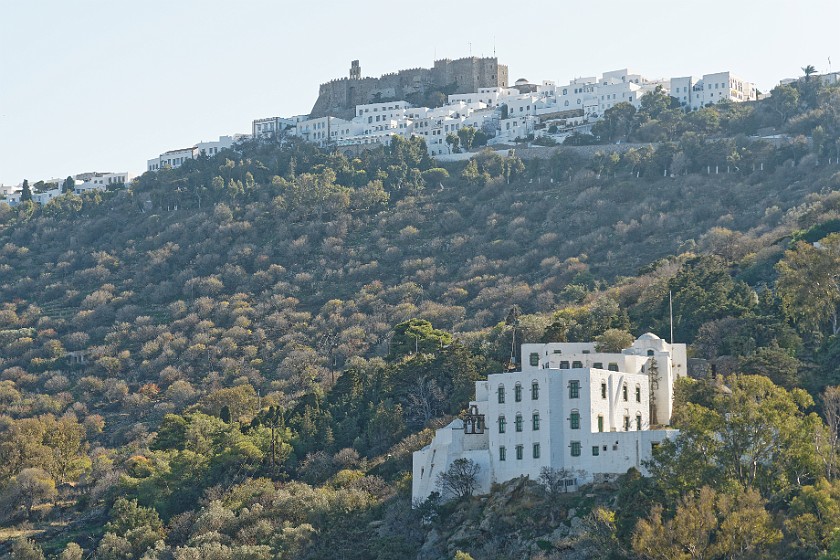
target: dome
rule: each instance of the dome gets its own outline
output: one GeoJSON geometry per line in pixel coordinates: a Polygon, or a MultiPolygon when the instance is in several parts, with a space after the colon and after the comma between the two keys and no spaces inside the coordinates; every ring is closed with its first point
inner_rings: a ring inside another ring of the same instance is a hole
{"type": "Polygon", "coordinates": [[[517,80],[516,80],[515,84],[516,86],[525,85],[529,83],[529,82],[530,81],[525,78],[521,78],[517,80]]]}
{"type": "Polygon", "coordinates": [[[662,340],[658,336],[652,333],[649,332],[642,335],[637,339],[640,340],[646,340],[657,341],[662,340]]]}

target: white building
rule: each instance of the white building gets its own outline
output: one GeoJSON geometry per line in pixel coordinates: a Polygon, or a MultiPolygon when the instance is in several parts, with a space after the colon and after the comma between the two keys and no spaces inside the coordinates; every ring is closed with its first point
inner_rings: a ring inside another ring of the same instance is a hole
{"type": "Polygon", "coordinates": [[[231,136],[220,136],[218,141],[200,142],[191,147],[167,151],[156,158],[147,161],[147,171],[157,171],[165,167],[174,169],[180,167],[185,162],[190,159],[195,159],[202,155],[211,157],[226,149],[233,148],[237,143],[250,137],[248,134],[235,134],[231,136]]]}
{"type": "Polygon", "coordinates": [[[306,120],[307,116],[300,116],[298,117],[285,118],[279,117],[273,117],[257,119],[252,122],[252,138],[263,138],[278,137],[282,136],[297,125],[297,123],[306,120]]]}
{"type": "Polygon", "coordinates": [[[47,203],[54,198],[60,197],[63,194],[61,188],[56,188],[41,192],[32,192],[32,201],[38,204],[43,205],[47,203]]]}
{"type": "Polygon", "coordinates": [[[221,150],[233,148],[236,143],[250,138],[250,135],[246,134],[235,134],[231,136],[220,136],[218,141],[200,142],[196,145],[199,155],[204,155],[211,157],[219,153],[221,150]]]}
{"type": "Polygon", "coordinates": [[[340,140],[348,138],[357,134],[357,129],[361,134],[361,131],[354,122],[331,116],[327,116],[305,120],[297,124],[293,134],[320,147],[324,147],[331,144],[335,144],[340,140]]]}
{"type": "Polygon", "coordinates": [[[75,182],[74,193],[78,195],[94,190],[103,191],[110,187],[123,186],[131,181],[132,177],[126,172],[117,173],[107,172],[90,172],[78,174],[74,177],[75,182]]]}
{"type": "Polygon", "coordinates": [[[156,158],[147,161],[147,167],[148,171],[157,171],[165,167],[176,168],[180,167],[184,162],[190,159],[195,159],[198,155],[198,148],[194,146],[187,148],[172,150],[165,152],[156,158]]]}
{"type": "Polygon", "coordinates": [[[628,348],[618,353],[598,353],[594,343],[522,344],[523,367],[521,371],[489,375],[487,381],[476,381],[476,394],[466,421],[459,419],[437,432],[431,444],[413,454],[412,499],[421,500],[438,490],[437,476],[458,458],[470,458],[479,465],[478,482],[479,493],[489,492],[491,484],[504,482],[520,476],[538,477],[543,467],[565,470],[573,475],[571,484],[577,484],[605,475],[618,475],[634,467],[644,472],[643,462],[651,457],[652,449],[665,439],[676,437],[677,431],[666,429],[672,413],[674,381],[686,375],[687,364],[685,344],[669,344],[649,332],[640,337],[628,348]]]}
{"type": "Polygon", "coordinates": [[[701,79],[695,81],[693,77],[672,78],[670,84],[670,95],[678,99],[683,106],[690,110],[696,110],[709,105],[724,102],[736,102],[755,101],[757,97],[757,90],[754,84],[736,76],[729,71],[702,75],[701,79]]]}

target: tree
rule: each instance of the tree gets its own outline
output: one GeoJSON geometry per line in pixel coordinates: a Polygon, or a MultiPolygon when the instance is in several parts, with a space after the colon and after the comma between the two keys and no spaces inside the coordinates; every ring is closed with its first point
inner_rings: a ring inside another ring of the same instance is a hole
{"type": "Polygon", "coordinates": [[[632,538],[633,551],[643,558],[653,560],[667,560],[762,557],[763,552],[781,540],[782,532],[773,527],[771,518],[760,495],[754,490],[734,490],[732,495],[722,494],[704,485],[697,495],[689,494],[680,501],[673,519],[663,520],[663,507],[657,503],[647,519],[640,520],[632,538]]]}
{"type": "Polygon", "coordinates": [[[793,248],[786,251],[783,258],[776,267],[779,274],[776,285],[785,315],[807,332],[811,334],[818,340],[822,337],[822,327],[830,321],[832,335],[840,333],[840,316],[837,309],[840,304],[840,234],[833,233],[819,241],[819,246],[802,241],[797,242],[793,248]]]}
{"type": "Polygon", "coordinates": [[[61,483],[77,478],[90,466],[90,461],[85,454],[85,427],[77,421],[74,416],[68,415],[55,420],[51,417],[47,417],[49,424],[45,433],[44,444],[52,450],[53,457],[51,473],[61,483]]]}
{"type": "Polygon", "coordinates": [[[23,182],[20,200],[23,202],[28,201],[32,201],[32,191],[29,184],[28,180],[25,179],[23,182]]]}
{"type": "Polygon", "coordinates": [[[396,356],[401,356],[418,353],[433,353],[452,343],[452,335],[442,330],[434,329],[429,321],[422,319],[411,319],[395,326],[391,344],[391,352],[396,356]]]}
{"type": "Polygon", "coordinates": [[[617,139],[626,138],[631,134],[635,126],[637,108],[628,102],[620,102],[605,111],[602,119],[595,123],[592,128],[592,134],[604,141],[611,143],[617,139]]]}
{"type": "Polygon", "coordinates": [[[630,347],[633,343],[635,339],[631,333],[622,329],[609,328],[601,334],[595,337],[597,352],[615,353],[619,353],[624,349],[630,347]]]}
{"type": "Polygon", "coordinates": [[[476,128],[469,126],[460,128],[457,132],[457,135],[460,141],[460,143],[467,151],[471,149],[473,144],[474,139],[476,134],[476,128]]]}
{"type": "Polygon", "coordinates": [[[100,543],[97,552],[97,557],[114,558],[139,558],[158,541],[163,539],[165,535],[162,522],[154,509],[139,506],[136,500],[131,500],[121,497],[115,501],[111,511],[111,520],[105,526],[105,536],[100,543]]]}
{"type": "Polygon", "coordinates": [[[75,180],[69,175],[64,181],[62,185],[62,193],[70,193],[74,192],[75,186],[75,180]]]}
{"type": "Polygon", "coordinates": [[[450,176],[449,172],[443,168],[430,168],[422,173],[422,176],[427,185],[431,186],[438,185],[438,184],[442,185],[442,181],[449,178],[450,176]]]}
{"type": "Polygon", "coordinates": [[[780,124],[786,123],[790,116],[794,114],[799,109],[800,97],[798,90],[790,85],[777,85],[771,92],[769,107],[779,115],[780,124]]]}
{"type": "Polygon", "coordinates": [[[24,469],[12,479],[6,491],[13,504],[25,506],[27,518],[31,516],[32,510],[39,504],[54,499],[57,495],[55,481],[42,468],[33,467],[24,469]]]}
{"type": "Polygon", "coordinates": [[[66,546],[64,550],[58,555],[58,560],[82,560],[84,556],[84,551],[79,545],[74,542],[69,542],[66,546]]]}
{"type": "Polygon", "coordinates": [[[759,348],[754,353],[739,360],[739,370],[744,373],[762,375],[768,377],[776,384],[790,389],[795,386],[798,379],[798,373],[802,363],[791,354],[789,350],[780,348],[777,344],[772,346],[759,348]]]}
{"type": "Polygon", "coordinates": [[[445,138],[446,142],[450,147],[450,153],[460,153],[459,145],[460,141],[459,136],[454,133],[448,133],[445,138]]]}
{"type": "Polygon", "coordinates": [[[802,68],[803,74],[804,72],[806,82],[810,81],[810,79],[811,75],[816,73],[817,71],[813,65],[806,65],[806,66],[802,68]]]}
{"type": "Polygon", "coordinates": [[[460,178],[470,184],[482,184],[486,179],[484,174],[480,173],[475,159],[471,159],[461,173],[460,178]]]}
{"type": "Polygon", "coordinates": [[[43,552],[39,545],[31,539],[19,538],[13,541],[10,557],[9,555],[10,560],[44,560],[45,557],[43,552]]]}
{"type": "Polygon", "coordinates": [[[467,496],[471,496],[478,487],[478,480],[477,476],[480,470],[480,466],[471,459],[459,458],[452,462],[449,466],[446,471],[440,472],[437,477],[437,486],[440,488],[443,495],[450,494],[457,498],[461,498],[467,496]]]}
{"type": "Polygon", "coordinates": [[[827,455],[827,478],[840,477],[840,386],[826,388],[822,396],[822,404],[829,435],[827,455]]]}
{"type": "Polygon", "coordinates": [[[793,536],[795,546],[812,557],[830,545],[833,530],[837,528],[837,521],[840,517],[840,481],[830,482],[822,478],[815,485],[803,487],[800,493],[791,501],[788,516],[785,522],[785,527],[788,533],[793,536]]]}

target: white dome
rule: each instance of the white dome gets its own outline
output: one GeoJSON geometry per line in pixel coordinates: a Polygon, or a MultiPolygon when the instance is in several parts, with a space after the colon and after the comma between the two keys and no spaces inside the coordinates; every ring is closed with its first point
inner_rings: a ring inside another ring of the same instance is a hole
{"type": "Polygon", "coordinates": [[[649,332],[642,335],[637,339],[640,340],[650,340],[655,341],[662,340],[658,336],[652,333],[649,332]]]}

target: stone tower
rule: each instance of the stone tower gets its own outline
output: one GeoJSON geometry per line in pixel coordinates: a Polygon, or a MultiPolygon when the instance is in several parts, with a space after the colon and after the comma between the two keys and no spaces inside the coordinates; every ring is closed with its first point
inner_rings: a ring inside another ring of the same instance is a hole
{"type": "Polygon", "coordinates": [[[357,80],[361,78],[361,69],[359,60],[352,60],[351,65],[349,76],[350,80],[355,79],[357,80]]]}

